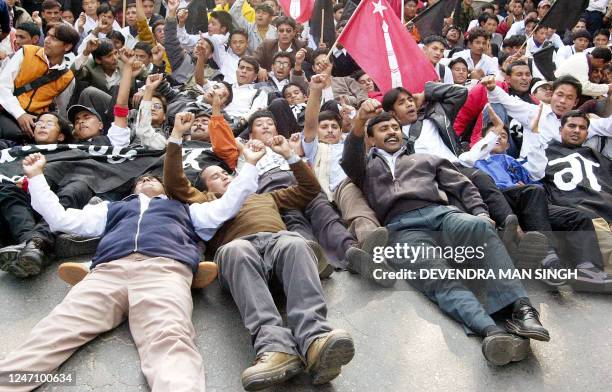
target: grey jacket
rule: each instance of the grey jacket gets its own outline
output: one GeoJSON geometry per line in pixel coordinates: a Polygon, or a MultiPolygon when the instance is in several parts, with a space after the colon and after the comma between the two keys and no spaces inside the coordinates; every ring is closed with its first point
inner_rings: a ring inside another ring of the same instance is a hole
{"type": "Polygon", "coordinates": [[[391,219],[409,211],[434,205],[450,205],[449,200],[460,200],[468,213],[475,215],[482,213],[487,213],[487,209],[476,187],[462,174],[455,167],[450,161],[428,154],[408,154],[406,148],[402,147],[402,151],[395,161],[394,175],[386,161],[374,147],[366,157],[364,137],[357,137],[351,132],[345,142],[341,165],[348,177],[362,190],[380,222],[385,224],[391,219]]]}

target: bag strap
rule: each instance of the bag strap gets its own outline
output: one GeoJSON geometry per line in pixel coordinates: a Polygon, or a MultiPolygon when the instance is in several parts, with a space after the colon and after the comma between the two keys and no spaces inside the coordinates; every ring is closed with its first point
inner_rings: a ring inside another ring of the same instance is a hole
{"type": "Polygon", "coordinates": [[[404,134],[403,138],[406,144],[408,154],[412,154],[415,153],[414,145],[416,141],[420,136],[423,124],[423,120],[419,118],[416,122],[411,125],[407,138],[404,134]]]}
{"type": "Polygon", "coordinates": [[[23,86],[14,89],[13,95],[17,97],[32,90],[37,89],[42,86],[57,80],[69,71],[69,68],[65,68],[61,70],[51,70],[46,74],[41,76],[29,83],[23,86]]]}

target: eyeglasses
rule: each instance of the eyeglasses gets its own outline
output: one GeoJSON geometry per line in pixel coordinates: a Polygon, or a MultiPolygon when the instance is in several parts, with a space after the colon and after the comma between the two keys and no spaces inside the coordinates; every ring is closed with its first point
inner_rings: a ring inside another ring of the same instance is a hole
{"type": "Polygon", "coordinates": [[[289,62],[287,62],[275,61],[274,64],[275,65],[279,67],[290,67],[291,63],[289,62]]]}
{"type": "Polygon", "coordinates": [[[52,121],[37,121],[35,124],[36,127],[46,128],[49,129],[55,127],[56,125],[57,124],[52,121]]]}
{"type": "Polygon", "coordinates": [[[284,29],[277,29],[278,33],[291,33],[295,30],[288,28],[284,29]]]}
{"type": "Polygon", "coordinates": [[[156,103],[152,104],[152,109],[157,110],[159,110],[163,108],[163,105],[159,103],[156,103]]]}

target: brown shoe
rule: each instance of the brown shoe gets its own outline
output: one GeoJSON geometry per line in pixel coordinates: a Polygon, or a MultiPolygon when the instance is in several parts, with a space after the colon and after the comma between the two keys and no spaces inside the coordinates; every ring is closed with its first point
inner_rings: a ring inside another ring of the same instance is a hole
{"type": "Polygon", "coordinates": [[[349,333],[341,329],[335,329],[330,332],[318,338],[312,342],[306,354],[307,364],[306,371],[310,374],[313,379],[313,384],[317,385],[326,383],[334,379],[340,374],[342,366],[348,364],[352,359],[354,355],[354,346],[352,338],[349,333]]]}
{"type": "Polygon", "coordinates": [[[58,274],[61,279],[65,282],[72,286],[76,285],[78,283],[85,278],[90,271],[87,265],[88,263],[65,262],[61,264],[58,268],[58,274]]]}
{"type": "Polygon", "coordinates": [[[280,352],[264,352],[258,356],[253,365],[242,372],[242,383],[245,390],[250,391],[254,391],[264,389],[276,384],[286,381],[302,372],[304,367],[302,360],[298,356],[280,352]]]}
{"type": "Polygon", "coordinates": [[[217,265],[213,262],[200,262],[196,273],[193,277],[192,288],[197,289],[204,288],[214,281],[217,277],[218,273],[218,269],[217,265]]]}

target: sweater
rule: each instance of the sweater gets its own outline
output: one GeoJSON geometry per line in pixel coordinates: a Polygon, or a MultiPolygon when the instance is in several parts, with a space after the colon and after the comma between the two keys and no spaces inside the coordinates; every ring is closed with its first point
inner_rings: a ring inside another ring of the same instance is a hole
{"type": "MultiPolygon", "coordinates": [[[[217,232],[210,243],[210,248],[213,252],[219,247],[235,239],[248,235],[261,232],[270,232],[274,233],[287,229],[282,219],[279,210],[286,209],[303,209],[317,196],[321,189],[315,176],[306,163],[301,160],[289,165],[297,181],[297,185],[267,193],[253,195],[248,198],[234,219],[226,222],[217,232]]],[[[181,147],[174,143],[168,143],[164,165],[164,182],[168,196],[188,204],[199,203],[216,199],[217,195],[210,192],[202,192],[193,187],[185,175],[182,166],[181,147]]]]}

